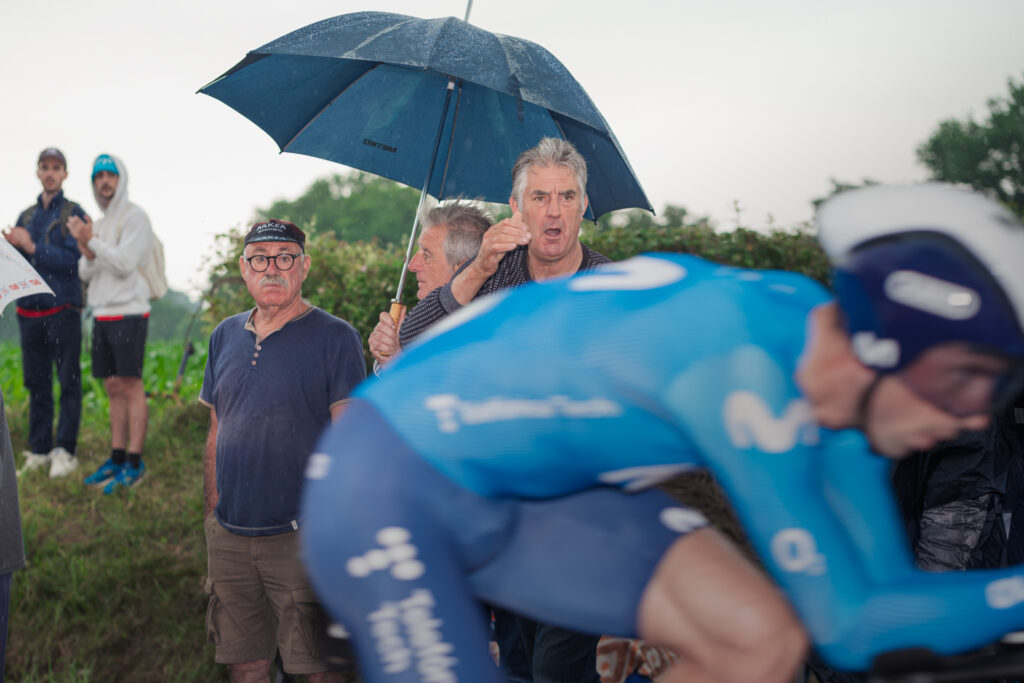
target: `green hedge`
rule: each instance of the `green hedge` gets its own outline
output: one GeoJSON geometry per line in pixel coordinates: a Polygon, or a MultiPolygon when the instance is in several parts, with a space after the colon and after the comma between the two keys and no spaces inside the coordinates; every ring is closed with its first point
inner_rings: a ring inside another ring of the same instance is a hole
{"type": "Polygon", "coordinates": [[[584,238],[588,245],[617,261],[645,252],[653,251],[690,253],[724,264],[748,268],[785,270],[799,272],[827,284],[828,280],[828,260],[814,236],[805,231],[777,231],[767,234],[743,228],[728,232],[716,232],[705,225],[672,228],[658,227],[646,230],[632,230],[625,228],[612,228],[599,231],[584,238]]]}
{"type": "MultiPolygon", "coordinates": [[[[622,260],[643,252],[662,251],[691,253],[725,264],[743,267],[776,269],[800,272],[827,284],[828,275],[827,259],[812,234],[801,231],[778,231],[766,234],[742,228],[729,232],[716,232],[702,224],[681,227],[623,228],[592,229],[585,231],[583,242],[615,260],[622,260]]],[[[366,347],[367,338],[394,295],[404,258],[404,249],[376,243],[338,241],[333,234],[313,234],[308,238],[307,251],[312,257],[311,272],[303,287],[303,294],[312,303],[350,322],[362,335],[367,366],[373,361],[366,347]]],[[[211,280],[214,284],[207,296],[209,308],[206,314],[209,323],[214,324],[229,316],[252,307],[253,303],[242,282],[238,265],[242,236],[236,232],[219,236],[211,280]]],[[[415,277],[407,277],[403,299],[410,307],[415,304],[415,277]]]]}

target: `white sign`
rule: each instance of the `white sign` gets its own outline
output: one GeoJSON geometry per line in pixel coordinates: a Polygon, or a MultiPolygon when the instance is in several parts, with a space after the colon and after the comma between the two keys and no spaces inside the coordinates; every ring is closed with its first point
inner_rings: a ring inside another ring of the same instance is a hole
{"type": "Polygon", "coordinates": [[[27,296],[42,293],[54,294],[52,290],[16,248],[4,239],[0,239],[0,314],[11,301],[27,296]]]}

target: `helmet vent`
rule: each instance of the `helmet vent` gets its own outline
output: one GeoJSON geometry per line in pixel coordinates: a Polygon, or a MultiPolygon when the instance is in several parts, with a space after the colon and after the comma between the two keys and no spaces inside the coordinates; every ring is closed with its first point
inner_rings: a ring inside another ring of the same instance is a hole
{"type": "Polygon", "coordinates": [[[889,299],[895,302],[930,314],[957,321],[967,320],[977,315],[981,306],[981,300],[977,292],[964,285],[950,282],[912,270],[897,270],[887,276],[884,285],[884,292],[889,299]]]}

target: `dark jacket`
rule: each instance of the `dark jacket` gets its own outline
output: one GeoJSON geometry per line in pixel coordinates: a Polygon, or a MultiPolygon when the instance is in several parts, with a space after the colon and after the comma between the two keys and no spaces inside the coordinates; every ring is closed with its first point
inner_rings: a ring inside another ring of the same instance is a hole
{"type": "Polygon", "coordinates": [[[911,542],[920,567],[931,570],[989,568],[1018,563],[1022,558],[1018,548],[1024,528],[1024,515],[1015,515],[1021,508],[1021,493],[1024,482],[1022,466],[1022,446],[1016,422],[1014,404],[994,416],[987,429],[963,434],[924,453],[919,453],[898,463],[894,476],[894,485],[907,523],[911,542]],[[1008,539],[1003,514],[1015,514],[1008,539]]]}
{"type": "Polygon", "coordinates": [[[37,200],[36,205],[27,209],[20,214],[15,224],[28,230],[36,246],[36,252],[31,255],[21,252],[53,291],[54,295],[42,293],[19,299],[17,303],[19,308],[29,310],[41,310],[67,305],[80,310],[83,304],[81,281],[78,274],[78,262],[80,254],[76,241],[59,219],[67,202],[71,207],[69,214],[83,218],[86,214],[78,205],[65,198],[61,190],[53,199],[48,208],[43,208],[41,194],[37,200]]]}

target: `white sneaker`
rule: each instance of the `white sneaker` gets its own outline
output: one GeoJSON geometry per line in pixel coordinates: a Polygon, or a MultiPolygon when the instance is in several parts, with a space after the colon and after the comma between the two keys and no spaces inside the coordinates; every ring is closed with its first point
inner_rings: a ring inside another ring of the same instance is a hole
{"type": "Polygon", "coordinates": [[[49,475],[50,479],[66,476],[78,468],[78,459],[67,451],[62,447],[56,447],[50,452],[51,460],[51,465],[49,475]]]}
{"type": "Polygon", "coordinates": [[[51,462],[51,454],[37,454],[30,451],[23,451],[23,455],[25,456],[25,460],[21,468],[17,472],[17,477],[25,473],[31,471],[49,466],[51,462]]]}

